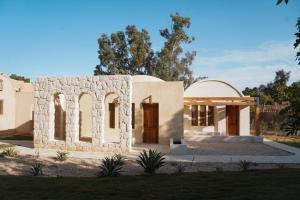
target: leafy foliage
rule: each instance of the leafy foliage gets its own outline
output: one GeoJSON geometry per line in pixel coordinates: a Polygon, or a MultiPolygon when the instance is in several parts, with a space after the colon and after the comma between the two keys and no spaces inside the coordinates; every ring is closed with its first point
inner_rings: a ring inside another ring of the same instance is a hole
{"type": "Polygon", "coordinates": [[[280,104],[283,102],[288,100],[289,98],[288,88],[287,83],[290,77],[290,72],[287,72],[283,70],[279,70],[278,72],[277,70],[274,80],[266,85],[260,85],[259,87],[249,88],[247,86],[243,92],[244,95],[248,95],[254,97],[259,97],[260,101],[260,104],[266,105],[265,104],[273,105],[276,103],[280,104]]]}
{"type": "Polygon", "coordinates": [[[282,3],[284,1],[286,5],[287,3],[288,5],[288,0],[281,0],[277,0],[276,5],[278,5],[282,3]]]}
{"type": "Polygon", "coordinates": [[[57,151],[57,155],[56,158],[57,160],[63,162],[61,161],[66,161],[68,158],[69,153],[64,151],[57,151]]]}
{"type": "Polygon", "coordinates": [[[25,76],[20,76],[15,74],[11,74],[10,77],[12,79],[23,81],[26,83],[29,83],[30,81],[30,79],[28,78],[23,77],[25,76]]]}
{"type": "Polygon", "coordinates": [[[119,154],[117,154],[110,158],[106,157],[104,158],[100,167],[100,171],[99,176],[104,177],[112,177],[120,175],[121,171],[122,173],[122,168],[124,164],[123,158],[124,157],[119,154]]]}
{"type": "Polygon", "coordinates": [[[135,25],[131,25],[127,26],[125,31],[119,31],[110,35],[103,34],[98,40],[99,48],[99,56],[100,64],[95,67],[94,74],[97,75],[106,74],[110,75],[119,74],[125,74],[136,75],[138,74],[155,76],[167,81],[184,81],[184,86],[186,87],[198,80],[204,78],[204,77],[195,78],[191,69],[189,68],[196,54],[195,52],[184,52],[181,44],[189,44],[195,39],[186,33],[186,30],[190,28],[191,24],[189,17],[183,17],[176,13],[175,15],[171,15],[172,25],[170,29],[164,29],[160,30],[160,34],[166,41],[160,51],[154,52],[151,46],[150,37],[149,33],[144,29],[138,30],[135,25]]]}
{"type": "Polygon", "coordinates": [[[163,153],[158,152],[155,150],[148,149],[150,150],[147,152],[144,150],[140,153],[139,158],[137,161],[141,167],[142,166],[144,168],[144,172],[147,173],[151,174],[155,173],[156,170],[163,166],[164,166],[165,162],[163,160],[165,159],[162,154],[163,153]]]}
{"type": "Polygon", "coordinates": [[[289,87],[288,91],[289,95],[289,106],[285,108],[285,109],[281,111],[281,114],[286,116],[286,120],[284,121],[282,125],[282,129],[285,131],[286,135],[296,135],[297,133],[300,129],[300,81],[296,82],[295,82],[289,87]]]}
{"type": "MultiPolygon", "coordinates": [[[[297,32],[295,33],[296,39],[294,45],[295,50],[298,46],[299,48],[300,42],[300,17],[298,17],[296,25],[297,29],[297,32]]],[[[298,61],[298,65],[300,65],[300,48],[296,54],[296,58],[298,61]]]]}
{"type": "Polygon", "coordinates": [[[2,153],[4,156],[13,157],[17,156],[19,152],[17,150],[14,146],[9,146],[4,148],[2,153]]]}
{"type": "Polygon", "coordinates": [[[35,161],[35,162],[31,167],[31,171],[33,176],[43,175],[43,166],[41,162],[35,161]]]}

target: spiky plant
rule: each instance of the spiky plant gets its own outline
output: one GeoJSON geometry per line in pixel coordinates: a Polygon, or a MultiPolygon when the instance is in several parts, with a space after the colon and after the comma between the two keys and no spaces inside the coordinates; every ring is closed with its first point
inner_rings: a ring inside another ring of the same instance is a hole
{"type": "Polygon", "coordinates": [[[8,146],[10,147],[5,147],[2,153],[4,156],[13,157],[17,156],[19,152],[17,150],[14,146],[8,146]]]}
{"type": "Polygon", "coordinates": [[[253,163],[249,161],[245,160],[241,160],[239,163],[240,168],[244,171],[247,171],[253,163]]]}
{"type": "Polygon", "coordinates": [[[163,166],[164,166],[165,162],[163,160],[165,159],[163,154],[160,152],[158,152],[155,150],[148,149],[150,150],[147,152],[144,150],[140,153],[139,158],[137,161],[141,167],[142,166],[144,168],[144,172],[150,174],[156,173],[155,172],[156,170],[163,166]]]}
{"type": "Polygon", "coordinates": [[[57,151],[57,154],[56,159],[59,161],[66,161],[68,158],[69,153],[64,151],[57,151]]]}
{"type": "Polygon", "coordinates": [[[102,163],[100,167],[100,171],[99,176],[104,177],[110,177],[117,176],[121,174],[123,165],[124,165],[123,156],[119,155],[121,154],[117,154],[109,158],[110,157],[105,157],[102,161],[102,163]]]}
{"type": "Polygon", "coordinates": [[[41,162],[35,161],[35,162],[31,167],[31,171],[33,176],[43,175],[43,169],[42,171],[43,167],[43,166],[41,162]]]}

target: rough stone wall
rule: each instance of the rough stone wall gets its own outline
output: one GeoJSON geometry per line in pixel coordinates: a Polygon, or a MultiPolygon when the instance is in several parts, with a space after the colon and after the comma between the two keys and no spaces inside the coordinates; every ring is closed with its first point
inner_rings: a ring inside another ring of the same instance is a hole
{"type": "Polygon", "coordinates": [[[130,76],[113,75],[115,76],[102,76],[80,77],[45,78],[40,78],[36,80],[35,85],[34,126],[34,148],[51,148],[67,150],[92,151],[129,151],[131,147],[132,128],[131,125],[131,115],[132,81],[130,76]],[[111,93],[114,93],[118,95],[120,99],[120,143],[116,143],[110,144],[103,141],[104,136],[105,96],[111,93]],[[79,141],[79,97],[83,92],[91,95],[93,99],[92,111],[93,123],[92,142],[79,141]],[[60,93],[65,96],[66,104],[66,140],[54,140],[54,107],[53,98],[55,93],[60,93]]]}

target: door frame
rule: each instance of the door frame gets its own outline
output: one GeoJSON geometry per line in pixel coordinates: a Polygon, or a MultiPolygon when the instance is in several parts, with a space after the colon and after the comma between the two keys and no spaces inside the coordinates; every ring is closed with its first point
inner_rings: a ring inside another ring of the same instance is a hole
{"type": "Polygon", "coordinates": [[[143,143],[147,143],[152,144],[150,143],[154,144],[158,144],[159,142],[159,103],[142,103],[143,108],[142,111],[143,109],[142,121],[143,127],[142,125],[143,129],[142,134],[143,143]],[[155,142],[144,142],[145,138],[145,134],[143,133],[145,133],[144,128],[145,125],[144,120],[144,105],[146,104],[153,105],[157,105],[157,125],[156,138],[157,138],[155,142]]]}
{"type": "Polygon", "coordinates": [[[240,134],[240,109],[238,105],[226,105],[226,135],[229,136],[239,136],[240,134]],[[236,126],[237,133],[234,134],[236,135],[230,135],[229,132],[229,116],[227,111],[227,107],[235,107],[235,109],[234,109],[236,113],[237,117],[238,124],[237,122],[236,126]]]}

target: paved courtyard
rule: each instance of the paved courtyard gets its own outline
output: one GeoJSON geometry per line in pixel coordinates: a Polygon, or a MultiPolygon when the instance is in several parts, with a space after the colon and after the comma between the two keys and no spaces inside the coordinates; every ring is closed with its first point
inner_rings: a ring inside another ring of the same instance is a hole
{"type": "Polygon", "coordinates": [[[188,148],[188,152],[185,154],[200,155],[233,155],[237,156],[239,155],[260,156],[288,156],[293,154],[289,152],[284,150],[272,147],[263,143],[237,143],[239,142],[231,143],[225,143],[227,142],[220,143],[194,142],[189,141],[191,142],[187,142],[188,148]]]}

